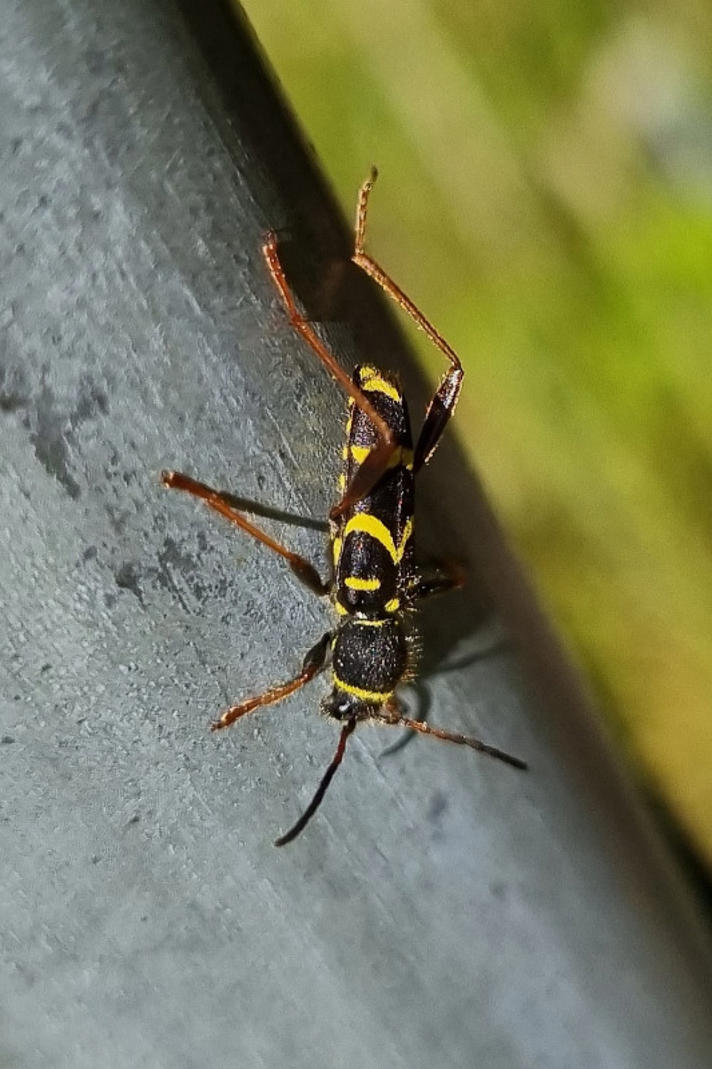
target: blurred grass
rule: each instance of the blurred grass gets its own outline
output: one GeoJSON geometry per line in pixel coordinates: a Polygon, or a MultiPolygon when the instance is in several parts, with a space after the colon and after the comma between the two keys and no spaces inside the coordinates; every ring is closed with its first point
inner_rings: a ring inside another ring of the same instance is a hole
{"type": "MultiPolygon", "coordinates": [[[[356,190],[372,161],[382,170],[370,220],[369,245],[461,353],[468,377],[455,424],[550,608],[591,675],[619,737],[710,864],[712,857],[712,411],[712,4],[691,0],[646,3],[480,2],[469,0],[310,0],[289,6],[274,0],[246,0],[245,9],[350,218],[356,190]]],[[[434,380],[441,371],[441,359],[416,335],[424,366],[434,380]]]]}

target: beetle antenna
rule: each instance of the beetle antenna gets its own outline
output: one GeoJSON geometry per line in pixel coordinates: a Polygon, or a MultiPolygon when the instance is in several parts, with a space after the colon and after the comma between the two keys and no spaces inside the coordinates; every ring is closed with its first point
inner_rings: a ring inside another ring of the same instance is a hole
{"type": "Polygon", "coordinates": [[[280,847],[287,844],[293,840],[301,833],[320,805],[333,777],[343,758],[347,739],[353,732],[356,726],[356,719],[352,718],[342,727],[336,751],[320,783],[310,804],[292,828],[282,836],[275,840],[274,845],[280,847]]]}

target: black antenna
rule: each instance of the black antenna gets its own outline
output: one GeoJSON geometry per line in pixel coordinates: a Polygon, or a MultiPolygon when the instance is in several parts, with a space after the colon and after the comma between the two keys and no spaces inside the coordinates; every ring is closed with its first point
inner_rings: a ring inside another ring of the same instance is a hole
{"type": "Polygon", "coordinates": [[[289,843],[301,833],[320,805],[333,777],[343,758],[347,739],[356,727],[356,719],[350,719],[342,728],[337,748],[333,758],[324,775],[310,804],[302,815],[290,830],[274,842],[275,846],[280,847],[289,843]]]}

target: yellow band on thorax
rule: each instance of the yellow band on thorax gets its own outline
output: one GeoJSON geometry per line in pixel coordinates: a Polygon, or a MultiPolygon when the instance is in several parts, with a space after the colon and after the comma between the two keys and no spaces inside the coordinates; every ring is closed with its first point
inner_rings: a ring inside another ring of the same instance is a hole
{"type": "Polygon", "coordinates": [[[374,591],[379,589],[381,585],[381,580],[377,578],[364,578],[356,576],[347,576],[344,581],[345,585],[350,589],[364,591],[374,591]]]}
{"type": "Polygon", "coordinates": [[[340,689],[361,699],[367,702],[371,702],[375,704],[382,704],[388,700],[393,694],[392,690],[384,692],[371,691],[345,682],[337,677],[336,673],[332,671],[334,685],[340,689]]]}

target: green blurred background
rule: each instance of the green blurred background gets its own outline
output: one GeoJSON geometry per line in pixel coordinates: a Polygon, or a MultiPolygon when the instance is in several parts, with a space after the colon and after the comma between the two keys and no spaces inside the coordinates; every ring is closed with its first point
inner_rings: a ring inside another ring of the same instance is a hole
{"type": "MultiPolygon", "coordinates": [[[[461,354],[468,376],[455,425],[550,610],[589,674],[619,742],[712,869],[712,381],[712,4],[707,0],[662,0],[658,3],[460,0],[246,0],[245,10],[350,218],[358,186],[374,161],[381,171],[369,221],[369,246],[461,354]]],[[[441,356],[415,334],[424,367],[434,381],[442,370],[441,356]]]]}

